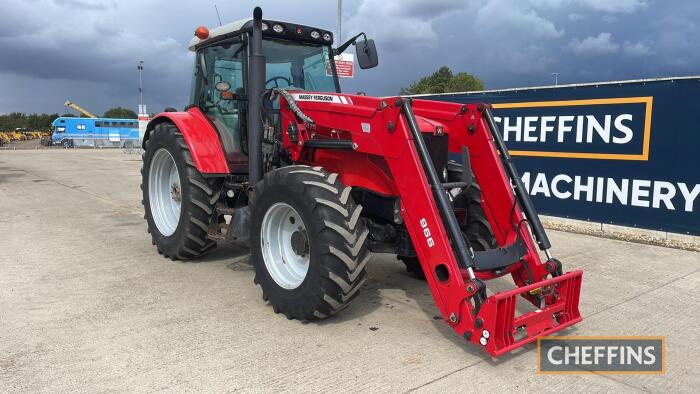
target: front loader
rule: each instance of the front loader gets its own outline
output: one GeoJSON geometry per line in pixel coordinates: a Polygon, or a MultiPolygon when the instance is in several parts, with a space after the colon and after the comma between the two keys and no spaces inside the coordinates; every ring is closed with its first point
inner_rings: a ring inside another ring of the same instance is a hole
{"type": "Polygon", "coordinates": [[[425,278],[445,322],[462,338],[484,348],[492,357],[500,355],[579,322],[580,271],[564,272],[561,263],[551,255],[550,242],[500,135],[489,105],[448,103],[400,97],[373,97],[341,93],[333,58],[354,44],[361,69],[379,64],[374,42],[362,33],[334,49],[331,31],[282,21],[263,20],[260,8],[254,9],[253,18],[211,29],[198,28],[190,45],[196,56],[190,103],[183,112],[166,111],[150,121],[144,139],[143,200],[149,231],[158,252],[173,260],[192,260],[215,248],[218,241],[249,245],[257,283],[275,312],[302,321],[326,318],[348,306],[367,279],[366,268],[372,253],[393,253],[409,270],[425,278]],[[495,293],[487,289],[487,280],[510,275],[516,287],[495,293]]]}

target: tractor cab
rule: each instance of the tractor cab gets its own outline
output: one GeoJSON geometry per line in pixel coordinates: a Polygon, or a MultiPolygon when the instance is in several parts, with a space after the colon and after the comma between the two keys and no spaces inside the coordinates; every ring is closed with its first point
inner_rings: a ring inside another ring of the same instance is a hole
{"type": "MultiPolygon", "coordinates": [[[[204,27],[198,27],[188,49],[195,52],[196,56],[190,102],[190,107],[198,107],[217,129],[231,173],[248,174],[248,141],[247,140],[251,90],[248,85],[251,77],[255,79],[259,75],[249,75],[251,69],[250,58],[255,55],[251,49],[254,19],[250,18],[234,22],[209,30],[204,27]]],[[[333,49],[333,33],[323,29],[280,21],[261,20],[262,49],[260,54],[264,59],[264,70],[256,70],[254,74],[264,74],[263,91],[268,92],[275,87],[289,91],[340,92],[340,86],[333,57],[352,44],[360,45],[363,54],[361,67],[368,68],[376,65],[376,51],[371,39],[356,43],[358,35],[339,48],[333,49]]],[[[260,103],[265,114],[267,126],[279,128],[279,100],[272,100],[269,94],[263,96],[260,103]]]]}

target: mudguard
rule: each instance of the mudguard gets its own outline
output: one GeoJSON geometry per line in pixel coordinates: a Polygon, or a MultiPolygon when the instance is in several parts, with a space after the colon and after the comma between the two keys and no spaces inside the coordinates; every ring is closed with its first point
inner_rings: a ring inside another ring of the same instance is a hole
{"type": "Polygon", "coordinates": [[[191,107],[185,112],[164,112],[159,114],[150,121],[146,130],[143,141],[143,146],[145,149],[145,144],[156,125],[165,122],[171,122],[176,125],[183,135],[192,156],[195,166],[200,173],[207,174],[228,175],[230,172],[218,134],[216,130],[198,107],[191,107]]]}

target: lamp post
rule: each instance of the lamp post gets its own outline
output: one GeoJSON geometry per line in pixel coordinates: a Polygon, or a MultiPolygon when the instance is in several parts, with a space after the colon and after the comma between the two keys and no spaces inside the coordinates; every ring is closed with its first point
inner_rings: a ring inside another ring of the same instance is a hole
{"type": "Polygon", "coordinates": [[[338,0],[337,5],[338,5],[337,30],[337,38],[336,42],[340,44],[342,41],[342,0],[338,0]]]}
{"type": "Polygon", "coordinates": [[[140,60],[137,67],[139,71],[139,98],[140,96],[139,104],[139,113],[143,113],[143,88],[142,77],[142,73],[144,66],[144,61],[140,60]]]}
{"type": "Polygon", "coordinates": [[[554,76],[555,82],[555,86],[558,86],[558,81],[559,73],[554,72],[553,74],[552,72],[552,76],[554,76]]]}

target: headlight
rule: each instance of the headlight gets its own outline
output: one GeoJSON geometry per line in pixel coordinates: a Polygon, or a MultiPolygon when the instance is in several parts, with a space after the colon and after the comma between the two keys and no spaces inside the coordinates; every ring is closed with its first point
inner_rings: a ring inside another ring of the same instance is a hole
{"type": "Polygon", "coordinates": [[[327,32],[323,34],[323,39],[326,41],[331,41],[332,39],[332,37],[330,33],[327,32]]]}
{"type": "Polygon", "coordinates": [[[273,27],[274,32],[279,33],[285,32],[284,31],[284,26],[280,24],[274,24],[273,27]]]}
{"type": "Polygon", "coordinates": [[[314,30],[310,33],[310,36],[314,39],[319,39],[320,37],[320,33],[318,31],[314,30]]]}
{"type": "Polygon", "coordinates": [[[262,30],[263,31],[267,31],[269,27],[267,24],[268,23],[262,22],[261,26],[262,30]]]}

